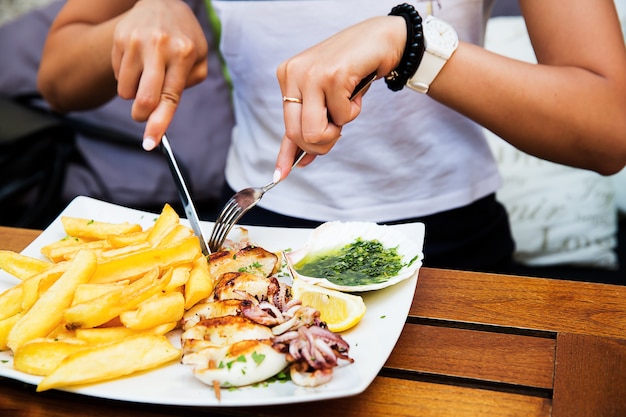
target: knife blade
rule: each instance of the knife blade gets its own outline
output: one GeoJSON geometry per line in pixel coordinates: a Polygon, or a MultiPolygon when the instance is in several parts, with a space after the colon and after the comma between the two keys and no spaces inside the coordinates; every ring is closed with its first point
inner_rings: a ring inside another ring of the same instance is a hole
{"type": "Polygon", "coordinates": [[[169,167],[176,185],[184,211],[194,233],[199,239],[202,252],[206,257],[211,253],[208,247],[207,242],[204,236],[198,215],[194,205],[189,191],[184,178],[175,157],[167,135],[164,134],[161,140],[160,147],[168,162],[169,167]]]}

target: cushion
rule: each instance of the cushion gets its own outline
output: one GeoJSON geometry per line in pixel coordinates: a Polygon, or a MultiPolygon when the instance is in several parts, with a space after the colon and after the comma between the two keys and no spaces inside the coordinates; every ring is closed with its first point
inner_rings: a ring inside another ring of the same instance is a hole
{"type": "MultiPolygon", "coordinates": [[[[484,130],[500,169],[504,184],[497,194],[497,198],[506,208],[509,214],[513,236],[516,243],[515,260],[529,266],[574,265],[613,269],[618,267],[615,249],[617,242],[617,214],[613,179],[591,171],[569,167],[540,159],[518,150],[489,131],[484,130]]],[[[485,47],[495,52],[529,62],[536,62],[523,19],[519,17],[497,17],[489,20],[485,47]]]]}
{"type": "Polygon", "coordinates": [[[611,177],[614,187],[615,193],[615,197],[618,210],[621,216],[626,217],[626,168],[619,173],[611,177]]]}

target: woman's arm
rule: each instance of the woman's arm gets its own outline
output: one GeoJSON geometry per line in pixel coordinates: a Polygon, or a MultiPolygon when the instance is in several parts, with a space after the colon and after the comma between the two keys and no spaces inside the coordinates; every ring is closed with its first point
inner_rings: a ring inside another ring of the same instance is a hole
{"type": "Polygon", "coordinates": [[[208,47],[204,33],[195,16],[187,4],[178,0],[109,0],[105,2],[87,2],[79,0],[69,0],[59,14],[52,26],[45,46],[39,73],[39,88],[46,99],[56,111],[63,112],[92,108],[105,103],[117,94],[124,99],[134,99],[131,116],[138,121],[147,121],[144,137],[146,148],[153,148],[159,141],[173,117],[185,87],[194,85],[206,78],[208,47]]]}
{"type": "Polygon", "coordinates": [[[115,0],[103,2],[88,2],[77,0],[68,0],[53,22],[45,43],[38,75],[39,89],[54,109],[60,112],[93,108],[105,103],[116,95],[117,84],[113,71],[111,56],[115,26],[126,12],[134,5],[137,1],[115,0]]]}
{"type": "Polygon", "coordinates": [[[596,171],[603,174],[616,173],[626,164],[626,50],[618,18],[612,0],[597,1],[592,3],[579,0],[567,2],[541,2],[526,0],[520,2],[539,65],[525,63],[502,57],[472,45],[462,45],[433,84],[430,96],[480,123],[523,151],[551,161],[596,171]]]}
{"type": "MultiPolygon", "coordinates": [[[[429,88],[429,96],[471,118],[501,136],[519,149],[548,160],[609,174],[616,172],[626,164],[626,50],[613,0],[596,1],[544,2],[521,0],[521,6],[539,64],[525,63],[497,55],[477,46],[462,42],[429,88]]],[[[359,103],[348,103],[346,94],[359,78],[376,69],[381,77],[399,63],[406,36],[403,20],[396,17],[383,17],[368,20],[345,31],[283,63],[277,73],[283,94],[303,98],[302,106],[285,103],[286,137],[278,157],[277,168],[286,174],[295,144],[312,153],[319,154],[327,153],[339,137],[341,125],[354,119],[360,110],[359,103]],[[327,110],[336,126],[319,116],[327,110]]]]}

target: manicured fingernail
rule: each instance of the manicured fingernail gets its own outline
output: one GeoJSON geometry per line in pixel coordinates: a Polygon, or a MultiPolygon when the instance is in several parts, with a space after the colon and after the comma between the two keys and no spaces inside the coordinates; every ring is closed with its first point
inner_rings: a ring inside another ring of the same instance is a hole
{"type": "Polygon", "coordinates": [[[274,172],[272,181],[275,183],[279,182],[281,179],[281,170],[277,168],[274,172]]]}
{"type": "Polygon", "coordinates": [[[147,137],[143,139],[142,146],[144,150],[149,151],[153,150],[156,146],[156,142],[153,138],[149,137],[147,137]]]}

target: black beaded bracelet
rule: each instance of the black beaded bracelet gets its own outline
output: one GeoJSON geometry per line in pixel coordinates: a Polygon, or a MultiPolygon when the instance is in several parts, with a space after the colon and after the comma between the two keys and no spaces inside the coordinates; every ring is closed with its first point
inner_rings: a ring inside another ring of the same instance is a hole
{"type": "Polygon", "coordinates": [[[398,65],[390,74],[385,77],[385,81],[389,89],[393,91],[398,91],[402,89],[410,78],[415,74],[424,54],[425,47],[422,22],[422,18],[412,5],[405,3],[394,7],[388,15],[391,16],[401,16],[405,19],[407,30],[407,38],[405,47],[401,61],[398,65]]]}

